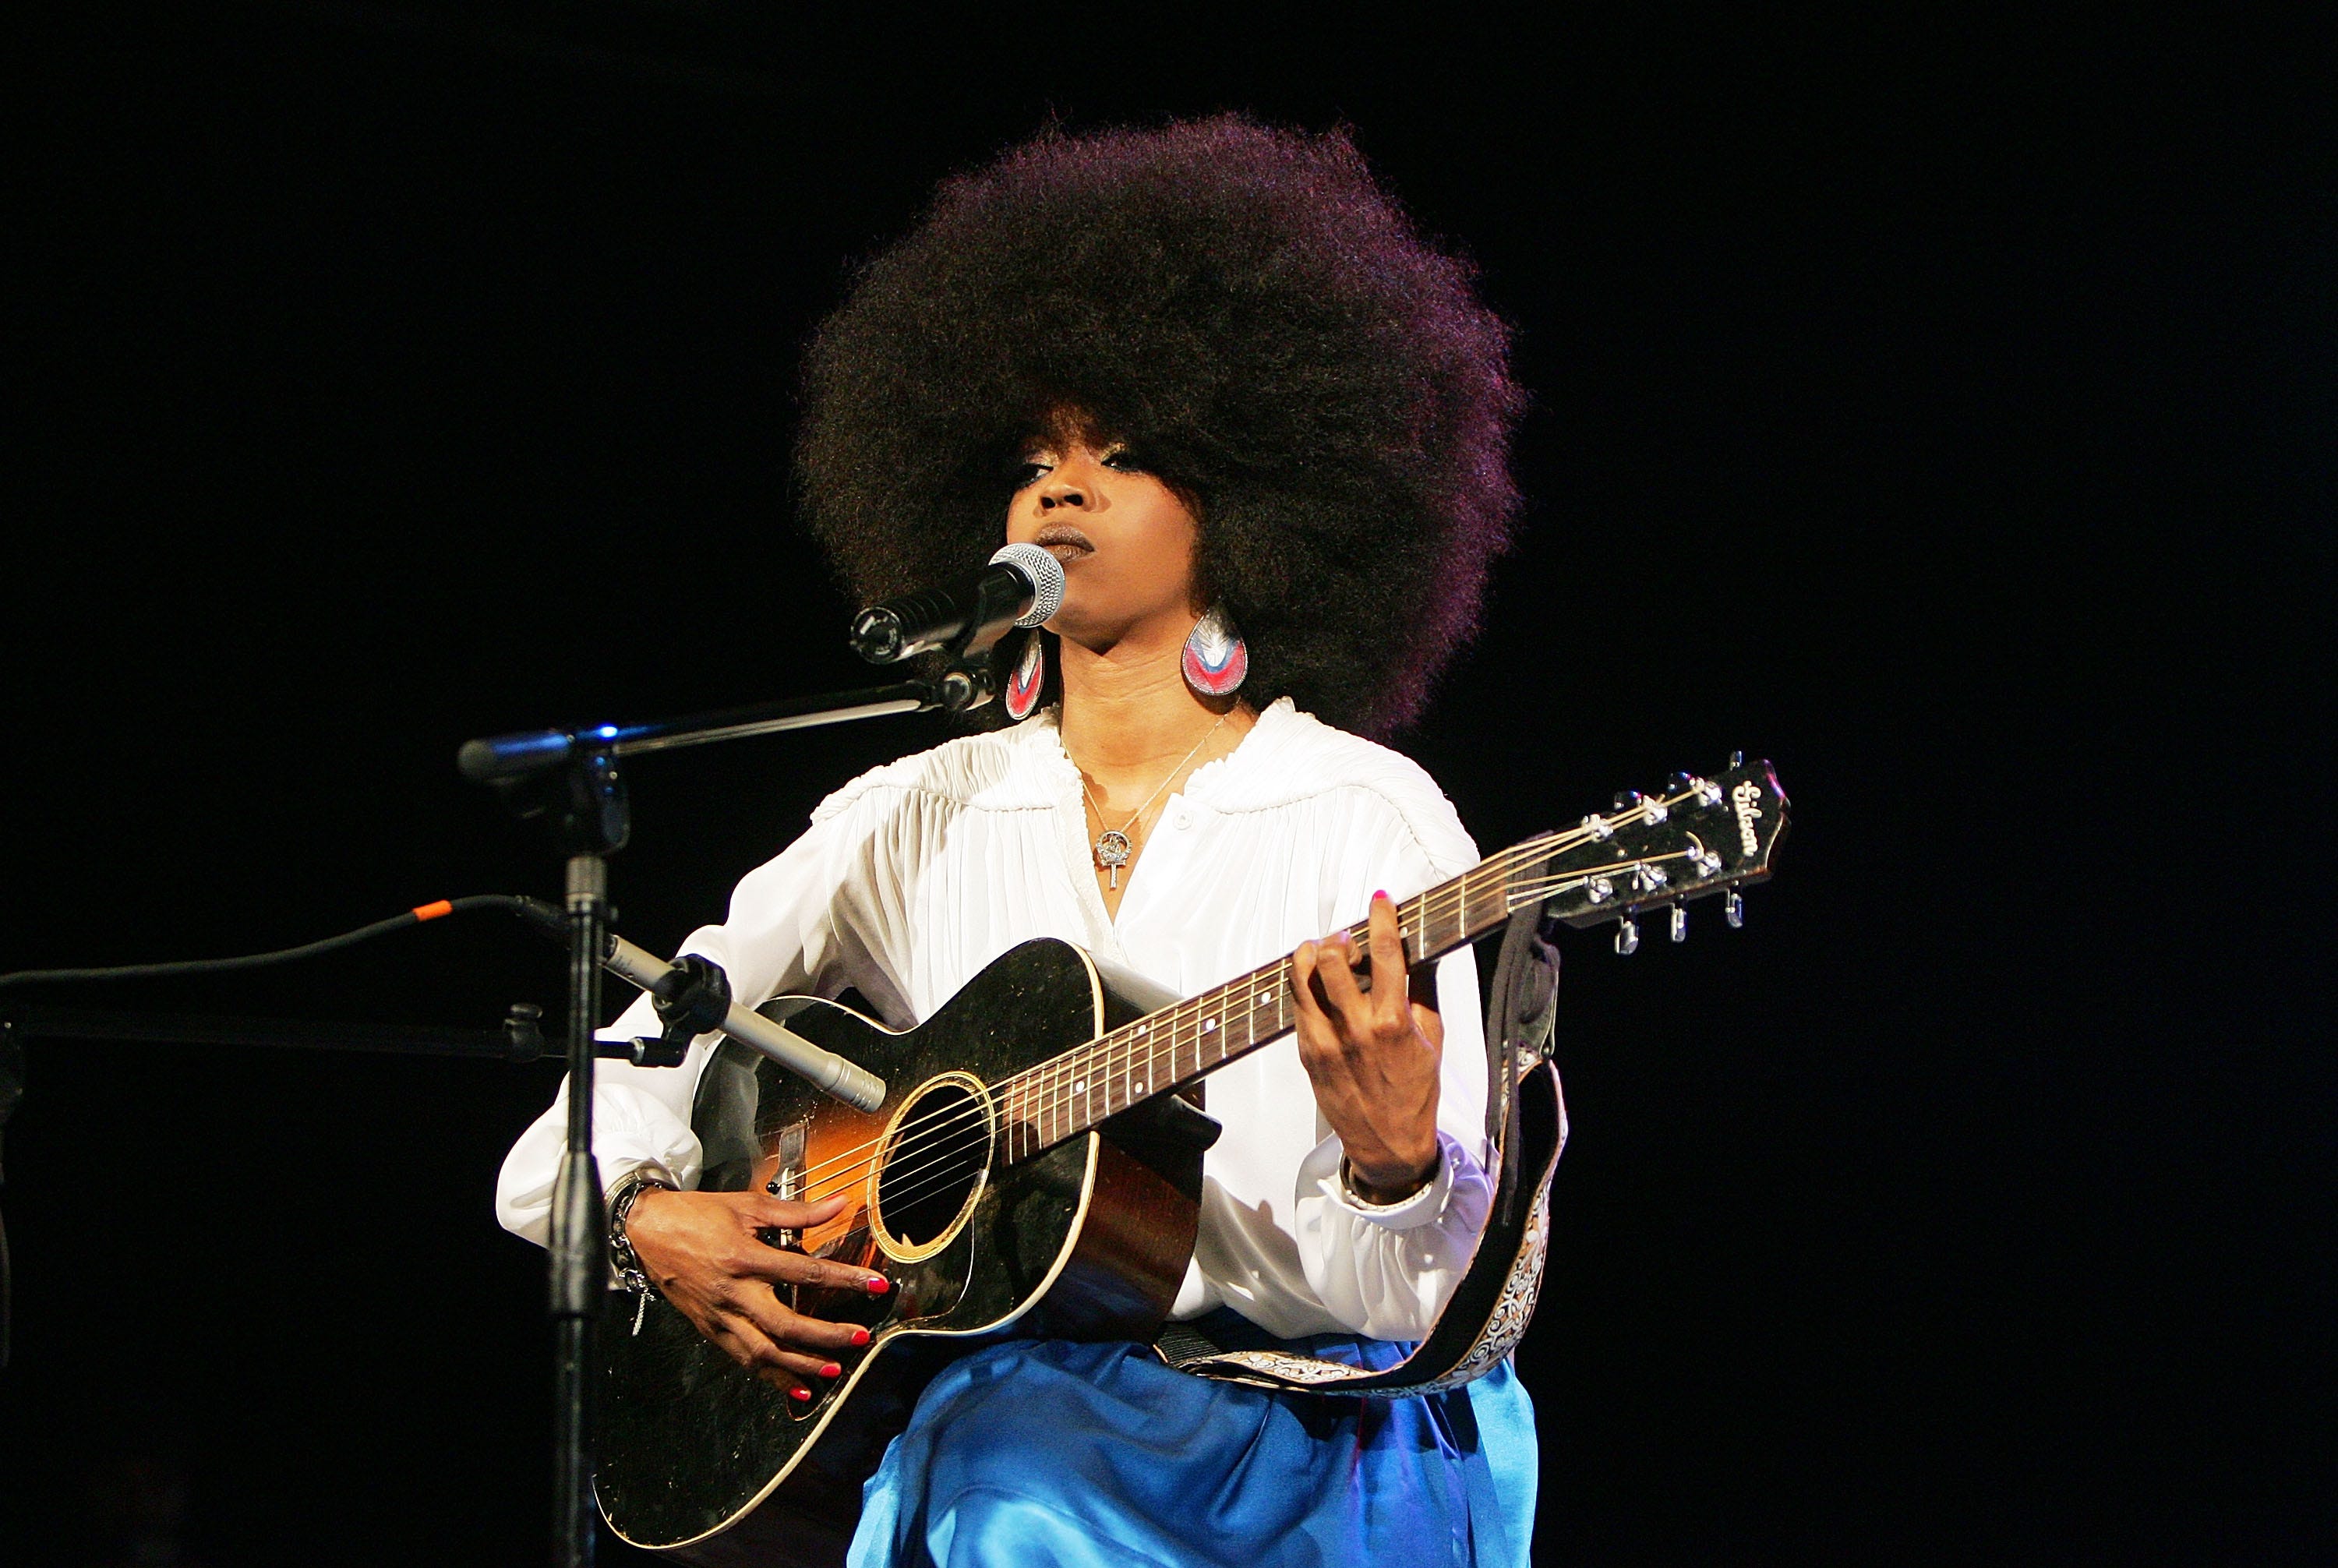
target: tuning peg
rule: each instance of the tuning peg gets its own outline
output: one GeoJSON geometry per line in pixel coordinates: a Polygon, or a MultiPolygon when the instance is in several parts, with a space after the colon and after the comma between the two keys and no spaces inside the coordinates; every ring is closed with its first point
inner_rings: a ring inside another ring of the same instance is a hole
{"type": "Polygon", "coordinates": [[[1638,813],[1643,820],[1648,823],[1661,822],[1667,815],[1667,809],[1660,797],[1647,797],[1637,791],[1619,791],[1614,798],[1614,810],[1620,814],[1638,813]]]}
{"type": "Polygon", "coordinates": [[[1670,915],[1670,939],[1676,944],[1685,942],[1687,933],[1687,917],[1685,904],[1677,902],[1672,906],[1670,915]]]}
{"type": "Polygon", "coordinates": [[[1730,755],[1729,767],[1733,771],[1743,767],[1744,753],[1741,750],[1734,750],[1730,755]]]}
{"type": "Polygon", "coordinates": [[[1636,920],[1627,916],[1619,917],[1614,949],[1620,955],[1628,956],[1636,952],[1640,942],[1639,929],[1636,920]]]}
{"type": "Polygon", "coordinates": [[[1696,808],[1708,809],[1718,805],[1723,798],[1723,792],[1719,785],[1703,777],[1684,772],[1675,772],[1670,776],[1670,791],[1676,795],[1687,793],[1692,795],[1696,808]]]}
{"type": "Polygon", "coordinates": [[[1727,925],[1732,928],[1742,928],[1744,924],[1744,902],[1741,893],[1733,888],[1724,892],[1724,912],[1727,925]]]}

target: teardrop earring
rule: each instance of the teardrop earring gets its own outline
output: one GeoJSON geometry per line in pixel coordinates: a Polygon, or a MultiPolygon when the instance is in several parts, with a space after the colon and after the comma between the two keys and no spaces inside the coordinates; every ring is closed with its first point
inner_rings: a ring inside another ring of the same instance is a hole
{"type": "Polygon", "coordinates": [[[1223,697],[1239,690],[1247,675],[1247,651],[1245,642],[1223,604],[1216,604],[1202,616],[1190,632],[1183,651],[1182,668],[1184,680],[1197,694],[1206,697],[1223,697]]]}
{"type": "Polygon", "coordinates": [[[1004,705],[1011,720],[1017,722],[1028,718],[1037,706],[1045,680],[1046,663],[1042,633],[1035,629],[1027,632],[1008,679],[1004,695],[1004,705]]]}

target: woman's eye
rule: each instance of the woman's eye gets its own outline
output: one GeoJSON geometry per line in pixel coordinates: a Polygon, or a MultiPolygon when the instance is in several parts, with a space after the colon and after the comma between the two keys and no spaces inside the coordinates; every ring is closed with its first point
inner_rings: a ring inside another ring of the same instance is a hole
{"type": "Polygon", "coordinates": [[[1101,460],[1103,465],[1116,471],[1135,473],[1145,471],[1146,466],[1139,456],[1126,449],[1118,449],[1106,454],[1101,460]]]}
{"type": "Polygon", "coordinates": [[[1027,487],[1049,472],[1052,466],[1034,460],[1027,460],[1014,466],[1012,476],[1014,487],[1018,490],[1027,487]]]}

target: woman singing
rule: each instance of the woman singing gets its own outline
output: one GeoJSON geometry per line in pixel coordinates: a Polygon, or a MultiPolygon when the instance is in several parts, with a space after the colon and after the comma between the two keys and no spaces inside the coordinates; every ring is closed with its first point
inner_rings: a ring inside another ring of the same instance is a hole
{"type": "MultiPolygon", "coordinates": [[[[1223,117],[1156,131],[1045,136],[944,187],[918,230],[871,263],[811,347],[798,466],[811,525],[861,602],[965,573],[1006,541],[1037,544],[1064,564],[1066,598],[1046,627],[1002,645],[1000,725],[867,773],[828,799],[801,838],[738,885],[726,919],[684,944],[722,969],[738,1001],[854,989],[895,1028],[926,1017],[1007,948],[1038,936],[1066,939],[1183,997],[1294,953],[1298,1031],[1212,1075],[1206,1107],[1224,1131],[1206,1157],[1199,1237],[1172,1316],[1333,1358],[1385,1367],[1429,1330],[1467,1263],[1488,1207],[1486,1059],[1470,954],[1407,977],[1392,905],[1478,862],[1451,805],[1418,765],[1370,740],[1416,716],[1434,679],[1469,633],[1517,504],[1505,460],[1521,396],[1507,376],[1505,329],[1474,297],[1466,266],[1422,240],[1341,135],[1295,135],[1223,117]],[[1368,916],[1372,987],[1358,983],[1365,955],[1337,932],[1368,916]]],[[[853,1564],[1524,1563],[1532,1518],[1537,1453],[1528,1400],[1507,1365],[1456,1393],[1378,1401],[1282,1395],[1185,1375],[1138,1345],[1032,1341],[992,1346],[939,1374],[864,1491],[853,1564]]],[[[680,1071],[608,1066],[595,1095],[596,1152],[643,1273],[709,1339],[792,1396],[833,1378],[867,1334],[791,1313],[773,1283],[869,1284],[867,1271],[761,1246],[759,1229],[816,1225],[842,1205],[694,1190],[702,1157],[689,1113],[710,1035],[680,1071]]],[[[563,1132],[557,1103],[513,1149],[498,1192],[504,1223],[541,1241],[563,1132]]],[[[645,998],[618,1033],[656,1033],[645,998]]]]}

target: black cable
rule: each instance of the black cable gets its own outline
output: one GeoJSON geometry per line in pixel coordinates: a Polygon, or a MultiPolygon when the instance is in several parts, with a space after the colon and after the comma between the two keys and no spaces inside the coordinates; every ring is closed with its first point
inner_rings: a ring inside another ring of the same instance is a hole
{"type": "Polygon", "coordinates": [[[526,919],[552,936],[565,934],[566,919],[560,910],[540,900],[506,895],[477,895],[427,905],[339,935],[277,951],[231,957],[112,966],[25,971],[0,975],[0,989],[18,984],[129,979],[231,972],[295,961],[339,950],[378,936],[455,914],[490,908],[505,909],[526,919]]]}

